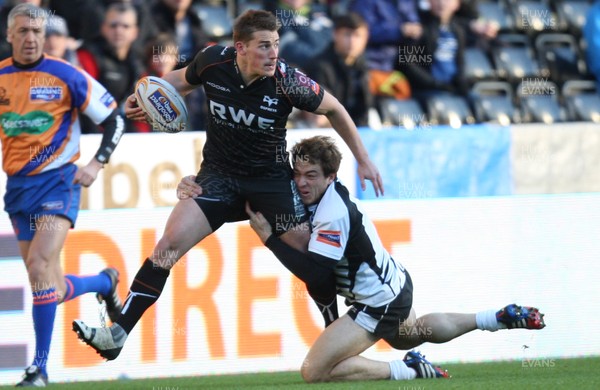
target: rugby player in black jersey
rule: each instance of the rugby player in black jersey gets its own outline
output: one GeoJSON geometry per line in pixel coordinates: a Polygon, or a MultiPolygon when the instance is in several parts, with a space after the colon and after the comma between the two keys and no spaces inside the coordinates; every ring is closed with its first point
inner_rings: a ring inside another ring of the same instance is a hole
{"type": "MultiPolygon", "coordinates": [[[[338,100],[305,75],[278,58],[279,43],[277,19],[272,13],[259,10],[248,10],[236,19],[233,30],[233,47],[213,46],[202,50],[186,68],[168,73],[163,77],[183,95],[202,85],[206,92],[209,116],[202,166],[195,180],[204,190],[201,197],[179,201],[169,216],[163,236],[136,275],[120,316],[110,328],[91,328],[78,319],[73,322],[73,329],[79,337],[106,359],[111,360],[118,356],[128,335],[143,314],[159,297],[172,267],[186,252],[224,223],[248,219],[244,208],[247,201],[267,218],[283,242],[300,251],[305,251],[310,237],[305,211],[292,180],[285,139],[287,118],[293,107],[325,116],[349,147],[358,163],[358,173],[364,190],[366,179],[371,180],[377,195],[383,193],[382,178],[371,160],[348,113],[338,100]],[[275,224],[277,219],[296,222],[296,226],[286,231],[278,230],[282,224],[275,224]]],[[[145,120],[145,113],[137,106],[134,96],[129,96],[124,111],[130,120],[145,120]]]]}

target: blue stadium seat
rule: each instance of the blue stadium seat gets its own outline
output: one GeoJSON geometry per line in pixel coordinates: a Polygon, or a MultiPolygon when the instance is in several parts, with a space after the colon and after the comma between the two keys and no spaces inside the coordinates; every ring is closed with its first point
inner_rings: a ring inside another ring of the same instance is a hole
{"type": "Polygon", "coordinates": [[[472,83],[483,80],[492,80],[496,78],[496,72],[486,54],[483,50],[477,47],[466,47],[464,55],[464,59],[465,67],[464,72],[467,79],[470,83],[472,83]]]}
{"type": "Polygon", "coordinates": [[[565,24],[565,29],[570,33],[576,36],[581,36],[581,31],[585,23],[588,11],[591,6],[590,2],[585,0],[559,0],[553,2],[558,15],[559,20],[565,24]]]}
{"type": "Polygon", "coordinates": [[[559,96],[559,89],[555,82],[542,79],[526,80],[518,85],[516,94],[520,103],[522,121],[526,123],[535,122],[549,124],[560,122],[564,122],[568,120],[566,110],[560,105],[559,96]]]}
{"type": "Polygon", "coordinates": [[[382,98],[376,103],[378,105],[382,123],[385,126],[400,126],[410,130],[427,124],[427,118],[418,102],[414,99],[400,100],[392,98],[382,98]]]}
{"type": "Polygon", "coordinates": [[[486,122],[497,123],[503,125],[507,125],[520,122],[520,112],[515,107],[513,103],[514,95],[512,85],[506,82],[482,81],[475,84],[472,88],[470,93],[471,103],[478,123],[486,122]]]}
{"type": "Polygon", "coordinates": [[[503,79],[515,84],[519,83],[523,77],[537,77],[541,76],[539,67],[529,40],[528,36],[523,34],[499,34],[497,38],[497,43],[492,49],[492,56],[498,76],[503,79]]]}
{"type": "Polygon", "coordinates": [[[561,27],[557,16],[553,11],[548,1],[544,0],[535,1],[529,0],[510,0],[514,22],[517,30],[527,34],[534,35],[540,32],[547,31],[556,31],[561,27]]]}
{"type": "Polygon", "coordinates": [[[574,80],[584,78],[587,73],[587,68],[586,63],[574,36],[570,34],[552,33],[544,33],[537,36],[535,42],[535,46],[542,74],[547,75],[554,81],[561,84],[568,80],[574,80]]]}
{"type": "Polygon", "coordinates": [[[460,96],[445,94],[441,94],[436,96],[430,97],[427,101],[427,113],[431,123],[434,124],[446,124],[452,126],[450,127],[458,128],[465,124],[472,124],[476,122],[475,118],[465,98],[460,96]]]}
{"type": "Polygon", "coordinates": [[[564,102],[570,121],[590,121],[596,123],[600,123],[600,95],[598,90],[596,81],[588,80],[572,80],[567,82],[563,85],[562,92],[564,102]]]}
{"type": "Polygon", "coordinates": [[[488,21],[495,22],[499,27],[499,32],[509,32],[515,30],[515,24],[508,9],[504,3],[500,1],[483,0],[477,2],[477,10],[479,17],[488,21]]]}

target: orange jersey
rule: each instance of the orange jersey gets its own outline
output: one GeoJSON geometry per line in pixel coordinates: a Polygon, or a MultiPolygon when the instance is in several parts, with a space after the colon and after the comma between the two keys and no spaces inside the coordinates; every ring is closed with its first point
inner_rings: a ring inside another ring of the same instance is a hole
{"type": "Polygon", "coordinates": [[[116,102],[103,86],[82,70],[74,67],[62,59],[44,55],[43,60],[31,66],[14,65],[12,57],[0,62],[0,139],[2,143],[3,170],[10,176],[27,176],[57,168],[67,163],[76,161],[79,156],[79,141],[81,133],[79,113],[84,113],[97,124],[107,118],[116,107],[116,102]]]}

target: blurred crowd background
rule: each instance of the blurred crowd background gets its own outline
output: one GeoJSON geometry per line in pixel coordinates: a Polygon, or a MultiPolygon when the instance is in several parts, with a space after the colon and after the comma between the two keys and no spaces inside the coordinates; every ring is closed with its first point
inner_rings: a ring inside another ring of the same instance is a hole
{"type": "MultiPolygon", "coordinates": [[[[420,126],[447,124],[455,127],[475,123],[549,123],[583,121],[600,122],[600,100],[597,82],[600,76],[600,1],[576,0],[257,0],[39,0],[30,2],[48,9],[49,17],[45,52],[62,58],[84,69],[103,84],[122,105],[139,78],[146,75],[161,76],[172,70],[186,66],[203,47],[214,44],[230,45],[233,20],[246,9],[268,9],[280,20],[280,57],[303,71],[331,92],[344,104],[359,127],[381,128],[388,126],[411,129],[420,126]]],[[[201,131],[206,128],[205,98],[201,88],[186,97],[190,118],[189,130],[201,131]]],[[[10,57],[10,47],[5,39],[8,11],[22,0],[0,0],[0,57],[10,57]]],[[[325,118],[302,112],[293,112],[288,128],[329,127],[325,118]]],[[[127,122],[127,132],[153,132],[146,123],[127,122]]],[[[99,132],[94,123],[88,122],[83,125],[86,133],[99,132]]]]}

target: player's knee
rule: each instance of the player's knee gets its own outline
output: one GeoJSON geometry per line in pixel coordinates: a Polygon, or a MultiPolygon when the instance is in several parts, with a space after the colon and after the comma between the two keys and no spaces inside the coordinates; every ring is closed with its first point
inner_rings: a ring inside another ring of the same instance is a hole
{"type": "Polygon", "coordinates": [[[326,382],[330,380],[328,375],[322,370],[315,366],[310,364],[305,360],[301,368],[301,375],[303,379],[306,383],[311,383],[326,382]]]}
{"type": "Polygon", "coordinates": [[[28,274],[29,279],[31,283],[33,283],[48,279],[48,275],[50,271],[49,263],[49,259],[44,256],[40,254],[34,254],[30,253],[30,254],[26,261],[26,267],[28,274]]]}

